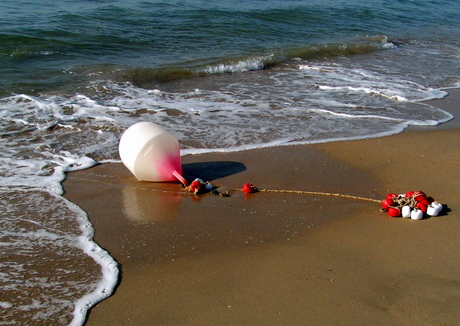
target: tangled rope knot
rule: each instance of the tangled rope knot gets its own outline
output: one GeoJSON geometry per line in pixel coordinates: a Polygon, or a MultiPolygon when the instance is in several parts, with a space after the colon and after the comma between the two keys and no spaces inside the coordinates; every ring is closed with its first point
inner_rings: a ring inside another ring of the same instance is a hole
{"type": "Polygon", "coordinates": [[[398,197],[393,199],[393,201],[395,204],[394,206],[401,208],[405,206],[408,206],[412,208],[415,208],[417,204],[417,201],[413,198],[415,197],[404,197],[398,196],[398,197]]]}

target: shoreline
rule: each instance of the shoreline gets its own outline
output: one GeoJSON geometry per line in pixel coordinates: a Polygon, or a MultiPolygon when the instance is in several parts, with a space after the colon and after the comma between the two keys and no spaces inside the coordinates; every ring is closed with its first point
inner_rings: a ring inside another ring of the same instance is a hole
{"type": "MultiPolygon", "coordinates": [[[[245,324],[256,325],[305,324],[313,325],[362,324],[385,325],[441,324],[454,325],[460,317],[460,283],[458,255],[459,206],[458,163],[459,122],[457,118],[437,127],[415,127],[393,136],[307,145],[295,145],[236,152],[189,155],[183,157],[184,174],[194,175],[210,181],[222,191],[239,188],[248,181],[261,188],[332,192],[382,200],[387,193],[422,190],[449,207],[445,215],[417,221],[391,218],[380,212],[378,204],[335,197],[259,193],[251,195],[235,192],[228,198],[210,195],[194,196],[183,192],[179,184],[138,182],[122,164],[103,164],[84,171],[70,173],[64,183],[65,197],[85,210],[95,228],[95,241],[115,258],[121,266],[121,281],[114,294],[91,309],[86,325],[226,325],[245,324]]],[[[454,89],[446,98],[427,102],[460,117],[460,90],[454,89]]]]}

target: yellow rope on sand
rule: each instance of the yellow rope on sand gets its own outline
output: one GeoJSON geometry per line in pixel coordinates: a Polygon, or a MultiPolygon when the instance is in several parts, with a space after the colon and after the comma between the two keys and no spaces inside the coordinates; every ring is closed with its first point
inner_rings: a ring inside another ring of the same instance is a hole
{"type": "MultiPolygon", "coordinates": [[[[255,187],[251,184],[247,184],[251,186],[250,193],[264,192],[269,193],[297,194],[300,195],[326,196],[346,198],[351,199],[368,201],[376,203],[381,203],[381,200],[379,200],[363,197],[358,196],[348,195],[337,193],[322,192],[312,191],[290,190],[281,189],[281,190],[259,188],[255,187]]],[[[223,193],[217,190],[217,187],[212,186],[209,182],[205,182],[200,179],[197,179],[188,186],[184,186],[184,189],[195,194],[201,194],[208,193],[225,197],[229,197],[230,196],[229,192],[234,191],[246,191],[242,189],[235,189],[229,190],[223,193]]]]}
{"type": "MultiPolygon", "coordinates": [[[[289,190],[279,190],[269,189],[257,188],[257,192],[277,193],[292,194],[309,195],[324,196],[328,196],[346,198],[360,200],[368,201],[377,203],[381,203],[381,200],[374,199],[363,197],[358,196],[348,195],[337,193],[321,192],[311,191],[289,190]]],[[[234,189],[237,190],[241,191],[241,189],[234,189]]]]}

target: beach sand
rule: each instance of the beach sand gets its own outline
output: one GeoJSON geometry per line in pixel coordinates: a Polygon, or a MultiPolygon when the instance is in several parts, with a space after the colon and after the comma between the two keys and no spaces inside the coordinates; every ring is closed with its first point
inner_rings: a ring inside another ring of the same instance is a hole
{"type": "MultiPolygon", "coordinates": [[[[460,318],[460,189],[459,182],[460,138],[458,118],[439,127],[415,128],[390,137],[299,146],[286,146],[231,153],[183,156],[184,174],[211,181],[222,192],[230,190],[231,197],[188,194],[176,183],[149,183],[137,181],[122,164],[102,164],[87,170],[70,173],[64,183],[65,196],[86,211],[96,230],[95,240],[117,260],[121,269],[120,282],[114,294],[91,310],[86,325],[412,325],[457,325],[460,318]],[[259,193],[247,195],[238,190],[246,181],[265,189],[283,189],[337,193],[381,200],[390,192],[401,193],[422,190],[448,207],[443,215],[418,221],[388,217],[376,202],[330,196],[298,194],[259,193]]],[[[458,115],[460,108],[460,91],[451,89],[448,98],[430,102],[458,115]]]]}

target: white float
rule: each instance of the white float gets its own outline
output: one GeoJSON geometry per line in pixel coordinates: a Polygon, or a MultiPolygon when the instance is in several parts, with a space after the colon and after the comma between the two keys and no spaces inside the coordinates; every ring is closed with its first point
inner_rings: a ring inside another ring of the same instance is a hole
{"type": "Polygon", "coordinates": [[[403,218],[410,218],[411,216],[411,211],[412,211],[411,207],[406,205],[407,206],[403,206],[401,210],[401,214],[403,218]]]}
{"type": "Polygon", "coordinates": [[[179,142],[175,137],[160,126],[151,122],[140,122],[133,125],[126,130],[121,137],[119,145],[119,151],[120,157],[123,163],[137,179],[141,181],[160,182],[169,182],[179,180],[186,186],[187,182],[182,176],[182,167],[180,153],[179,142]]]}
{"type": "Polygon", "coordinates": [[[421,220],[423,217],[423,212],[420,210],[416,208],[415,207],[413,211],[412,209],[411,215],[411,219],[416,220],[421,220]]]}

